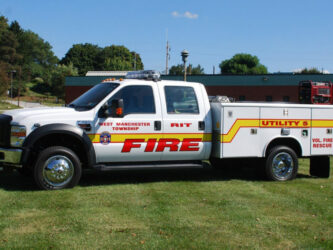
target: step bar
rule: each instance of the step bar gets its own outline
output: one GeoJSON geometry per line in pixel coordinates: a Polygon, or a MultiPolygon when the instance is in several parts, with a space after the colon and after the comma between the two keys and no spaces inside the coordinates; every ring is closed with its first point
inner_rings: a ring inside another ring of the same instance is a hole
{"type": "Polygon", "coordinates": [[[124,163],[102,164],[98,164],[93,166],[93,169],[104,172],[105,171],[130,170],[134,170],[147,169],[151,170],[156,169],[184,169],[191,168],[189,169],[198,168],[206,168],[211,166],[207,163],[199,161],[195,161],[197,162],[162,162],[164,163],[159,162],[129,163],[124,163]]]}

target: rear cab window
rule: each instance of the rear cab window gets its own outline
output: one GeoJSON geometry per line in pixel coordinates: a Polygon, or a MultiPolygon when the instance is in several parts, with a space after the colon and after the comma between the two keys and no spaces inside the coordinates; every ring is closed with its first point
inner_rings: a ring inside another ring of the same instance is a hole
{"type": "Polygon", "coordinates": [[[199,114],[199,107],[197,98],[193,87],[185,86],[164,86],[165,98],[166,99],[167,111],[168,114],[199,114]]]}

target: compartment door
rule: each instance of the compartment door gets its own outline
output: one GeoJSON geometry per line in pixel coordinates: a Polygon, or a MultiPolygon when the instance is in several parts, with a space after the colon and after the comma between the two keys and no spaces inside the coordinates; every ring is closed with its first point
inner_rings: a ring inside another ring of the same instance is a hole
{"type": "Polygon", "coordinates": [[[312,111],[312,127],[311,150],[311,155],[333,155],[333,138],[332,134],[333,122],[333,109],[313,108],[312,111]]]}
{"type": "Polygon", "coordinates": [[[311,112],[310,108],[281,107],[280,107],[261,107],[261,115],[260,126],[262,135],[265,141],[263,147],[265,148],[273,139],[278,138],[291,138],[295,139],[299,142],[302,149],[303,156],[307,156],[310,155],[311,112]]]}
{"type": "Polygon", "coordinates": [[[221,123],[223,127],[222,129],[223,133],[222,138],[222,153],[223,157],[256,157],[261,156],[260,143],[261,139],[259,127],[259,107],[233,107],[225,106],[224,109],[223,119],[221,123]]]}

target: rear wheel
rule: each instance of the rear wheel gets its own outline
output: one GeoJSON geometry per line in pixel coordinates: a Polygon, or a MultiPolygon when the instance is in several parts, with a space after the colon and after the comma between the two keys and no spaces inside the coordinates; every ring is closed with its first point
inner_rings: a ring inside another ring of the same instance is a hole
{"type": "Polygon", "coordinates": [[[296,177],[298,169],[298,161],[296,153],[290,148],[285,146],[277,146],[270,151],[266,160],[265,167],[265,173],[267,178],[271,180],[278,181],[285,181],[293,179],[296,177]]]}
{"type": "Polygon", "coordinates": [[[36,183],[41,189],[50,190],[62,189],[67,188],[71,188],[75,186],[79,181],[81,177],[82,172],[81,163],[79,159],[75,153],[71,149],[64,147],[58,146],[47,148],[40,153],[36,162],[34,169],[34,178],[36,183]]]}

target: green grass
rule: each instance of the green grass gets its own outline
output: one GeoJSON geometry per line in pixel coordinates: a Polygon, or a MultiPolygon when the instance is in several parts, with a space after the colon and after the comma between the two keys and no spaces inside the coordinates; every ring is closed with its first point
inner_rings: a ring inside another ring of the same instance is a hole
{"type": "Polygon", "coordinates": [[[0,100],[0,110],[5,110],[16,109],[20,108],[16,105],[14,105],[0,100]]]}
{"type": "Polygon", "coordinates": [[[263,181],[257,178],[253,169],[221,170],[217,171],[207,170],[152,171],[130,172],[92,173],[84,175],[79,185],[72,190],[51,191],[38,191],[31,180],[21,177],[16,173],[0,175],[0,248],[63,249],[135,249],[139,248],[152,249],[180,249],[189,248],[210,249],[233,248],[276,248],[280,249],[301,248],[333,248],[333,179],[312,178],[308,174],[308,160],[302,160],[298,178],[293,181],[282,183],[263,181]]]}
{"type": "Polygon", "coordinates": [[[52,95],[49,92],[48,94],[36,92],[32,90],[37,84],[32,82],[27,82],[25,83],[26,89],[26,91],[23,96],[20,97],[20,100],[30,102],[38,102],[44,105],[49,106],[62,106],[65,104],[64,100],[60,99],[59,99],[57,103],[57,97],[52,95]]]}

